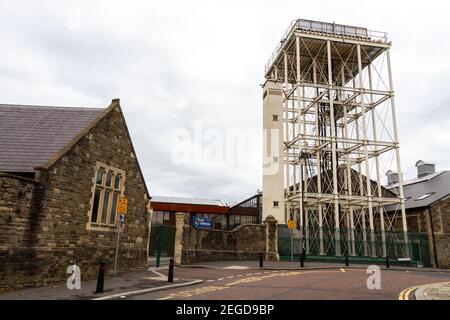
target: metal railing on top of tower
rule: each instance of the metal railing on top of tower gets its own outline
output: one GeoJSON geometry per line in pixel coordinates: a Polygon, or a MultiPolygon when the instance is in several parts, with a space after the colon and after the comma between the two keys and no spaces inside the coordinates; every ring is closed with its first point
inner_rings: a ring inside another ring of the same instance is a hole
{"type": "Polygon", "coordinates": [[[291,22],[291,23],[283,35],[281,40],[269,58],[265,66],[265,70],[266,74],[285,42],[291,33],[296,29],[305,31],[331,34],[358,38],[386,43],[388,42],[388,34],[385,32],[370,30],[361,27],[357,27],[333,23],[322,22],[311,20],[299,19],[291,22]]]}

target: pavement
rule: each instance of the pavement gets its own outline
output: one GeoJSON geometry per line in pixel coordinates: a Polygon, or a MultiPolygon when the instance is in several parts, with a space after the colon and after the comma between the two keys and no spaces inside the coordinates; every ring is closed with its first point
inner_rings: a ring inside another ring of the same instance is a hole
{"type": "Polygon", "coordinates": [[[415,299],[418,300],[450,300],[450,282],[445,282],[443,283],[431,284],[423,286],[420,287],[415,290],[415,299]]]}
{"type": "Polygon", "coordinates": [[[85,280],[81,282],[81,289],[77,289],[69,290],[65,282],[58,283],[38,288],[31,288],[12,292],[0,293],[0,300],[92,300],[111,299],[120,298],[124,293],[128,296],[145,292],[150,292],[173,287],[187,286],[199,283],[199,281],[194,281],[191,279],[181,279],[175,276],[173,284],[168,284],[167,279],[167,274],[160,273],[161,269],[167,269],[167,266],[162,268],[150,268],[146,271],[141,271],[117,275],[116,277],[109,276],[105,277],[103,293],[95,293],[97,285],[97,279],[85,280]]]}

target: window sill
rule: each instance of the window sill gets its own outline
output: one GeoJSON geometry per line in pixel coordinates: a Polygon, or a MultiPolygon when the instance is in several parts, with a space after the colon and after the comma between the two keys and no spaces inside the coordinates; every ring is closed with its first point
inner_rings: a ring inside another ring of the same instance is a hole
{"type": "Polygon", "coordinates": [[[92,223],[87,223],[86,228],[86,230],[95,231],[113,232],[117,232],[117,225],[103,225],[92,223]]]}

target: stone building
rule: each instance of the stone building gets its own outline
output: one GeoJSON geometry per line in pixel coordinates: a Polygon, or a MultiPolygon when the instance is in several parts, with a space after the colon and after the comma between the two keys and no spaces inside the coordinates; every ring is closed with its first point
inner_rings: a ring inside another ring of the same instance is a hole
{"type": "Polygon", "coordinates": [[[120,100],[115,99],[108,108],[76,108],[6,105],[0,105],[0,290],[30,286],[38,286],[68,278],[67,267],[75,262],[81,269],[81,279],[96,277],[100,261],[105,261],[107,270],[111,272],[114,260],[118,223],[118,202],[121,197],[128,199],[128,207],[125,224],[121,238],[118,267],[119,271],[135,270],[146,267],[150,214],[149,195],[132,143],[120,105],[120,100]]]}
{"type": "MultiPolygon", "coordinates": [[[[416,163],[418,177],[404,181],[405,206],[407,215],[408,232],[411,234],[418,233],[427,233],[428,248],[424,248],[425,254],[429,255],[430,260],[433,266],[439,268],[450,268],[450,171],[445,171],[435,172],[435,164],[425,162],[421,160],[416,163]]],[[[388,189],[394,190],[398,188],[399,175],[393,172],[388,172],[388,189]]],[[[402,221],[399,220],[395,222],[400,225],[402,221]]]]}

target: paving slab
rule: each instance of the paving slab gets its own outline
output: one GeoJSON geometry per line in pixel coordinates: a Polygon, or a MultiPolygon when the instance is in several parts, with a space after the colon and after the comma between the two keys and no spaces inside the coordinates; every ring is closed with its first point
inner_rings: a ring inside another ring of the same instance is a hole
{"type": "Polygon", "coordinates": [[[450,300],[450,282],[445,282],[447,283],[442,283],[432,284],[424,286],[421,287],[416,290],[415,295],[416,300],[450,300]]]}
{"type": "MultiPolygon", "coordinates": [[[[115,277],[105,276],[104,289],[103,293],[96,294],[97,279],[86,280],[81,282],[81,289],[68,290],[66,282],[53,284],[43,287],[26,289],[12,292],[0,293],[0,300],[89,300],[117,294],[124,292],[130,292],[161,287],[168,285],[167,278],[160,272],[168,268],[162,268],[149,271],[143,271],[121,274],[115,277]]],[[[176,285],[186,283],[193,280],[175,278],[173,284],[176,285]]]]}

